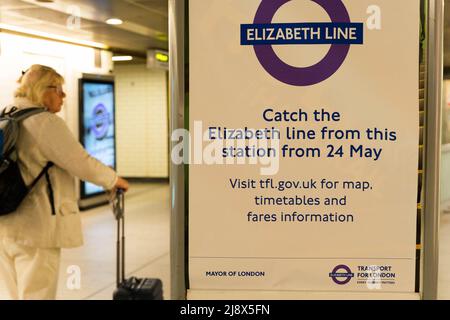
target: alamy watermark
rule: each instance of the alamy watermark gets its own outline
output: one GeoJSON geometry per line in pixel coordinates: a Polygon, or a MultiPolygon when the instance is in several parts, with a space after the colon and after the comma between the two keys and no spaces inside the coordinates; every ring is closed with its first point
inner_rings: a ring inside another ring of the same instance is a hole
{"type": "Polygon", "coordinates": [[[214,165],[243,165],[248,164],[260,166],[260,173],[263,175],[274,175],[279,172],[280,160],[280,131],[274,128],[268,129],[257,129],[249,128],[231,129],[214,127],[210,127],[204,131],[203,121],[195,121],[191,132],[185,129],[177,129],[172,132],[171,140],[174,144],[171,154],[172,162],[177,165],[186,164],[201,165],[199,164],[214,165]]]}

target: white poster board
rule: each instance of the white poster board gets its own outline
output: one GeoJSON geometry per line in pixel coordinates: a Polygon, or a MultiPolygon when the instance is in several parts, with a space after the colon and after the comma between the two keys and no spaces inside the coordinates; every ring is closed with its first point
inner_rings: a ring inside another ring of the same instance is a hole
{"type": "Polygon", "coordinates": [[[191,144],[189,174],[189,290],[222,290],[346,292],[384,292],[413,293],[415,289],[415,268],[419,125],[418,86],[419,44],[419,0],[413,0],[189,0],[190,86],[189,107],[191,144]]]}

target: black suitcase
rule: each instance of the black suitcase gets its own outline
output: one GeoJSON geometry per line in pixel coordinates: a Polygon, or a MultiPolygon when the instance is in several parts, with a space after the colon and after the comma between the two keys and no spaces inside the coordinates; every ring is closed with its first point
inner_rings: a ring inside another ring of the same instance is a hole
{"type": "Polygon", "coordinates": [[[117,260],[116,283],[116,289],[113,294],[113,300],[163,300],[163,293],[162,282],[160,279],[146,278],[140,278],[132,277],[128,279],[125,279],[125,235],[124,202],[124,192],[121,190],[117,190],[113,204],[114,215],[115,215],[117,222],[117,260]]]}

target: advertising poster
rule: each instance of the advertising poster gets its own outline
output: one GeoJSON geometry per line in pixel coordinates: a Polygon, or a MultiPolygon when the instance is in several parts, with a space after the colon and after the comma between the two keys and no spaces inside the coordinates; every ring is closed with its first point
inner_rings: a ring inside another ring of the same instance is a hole
{"type": "Polygon", "coordinates": [[[414,293],[415,287],[415,268],[419,127],[418,79],[419,71],[419,0],[189,0],[189,119],[190,141],[188,243],[189,286],[191,290],[216,290],[372,292],[414,293]]]}
{"type": "MultiPolygon", "coordinates": [[[[97,159],[106,165],[115,168],[115,149],[114,106],[114,84],[111,82],[99,82],[82,80],[83,104],[83,131],[82,142],[85,148],[91,156],[97,159]]],[[[103,192],[103,188],[89,183],[82,183],[82,193],[86,196],[91,196],[103,192]]]]}

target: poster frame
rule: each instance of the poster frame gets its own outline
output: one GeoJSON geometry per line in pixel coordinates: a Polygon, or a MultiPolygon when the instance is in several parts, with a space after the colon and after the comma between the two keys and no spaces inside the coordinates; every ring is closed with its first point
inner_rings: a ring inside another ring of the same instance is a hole
{"type": "MultiPolygon", "coordinates": [[[[83,141],[85,128],[84,119],[84,83],[112,84],[113,90],[113,111],[114,133],[114,164],[113,169],[116,170],[117,168],[117,129],[116,110],[115,87],[115,83],[114,78],[109,76],[95,75],[91,75],[83,74],[83,77],[78,80],[79,90],[79,140],[85,149],[83,141]]],[[[85,186],[86,182],[80,180],[79,187],[80,200],[84,200],[97,198],[106,194],[106,191],[102,191],[91,194],[86,194],[85,190],[85,186]]]]}
{"type": "MultiPolygon", "coordinates": [[[[420,298],[426,300],[436,300],[438,296],[439,236],[440,161],[441,143],[441,110],[443,67],[443,42],[444,0],[421,0],[421,5],[426,8],[426,36],[425,95],[425,129],[424,175],[421,201],[423,222],[420,223],[422,244],[417,246],[421,250],[420,259],[420,274],[418,288],[420,298]]],[[[170,65],[171,99],[171,131],[178,129],[188,129],[189,125],[188,117],[189,67],[189,29],[188,8],[189,0],[180,1],[176,0],[169,0],[170,65]]],[[[172,212],[171,223],[171,298],[175,300],[186,299],[189,286],[188,271],[188,171],[185,165],[177,165],[171,162],[171,172],[170,179],[172,212]]],[[[178,143],[171,141],[171,149],[178,143]]]]}

